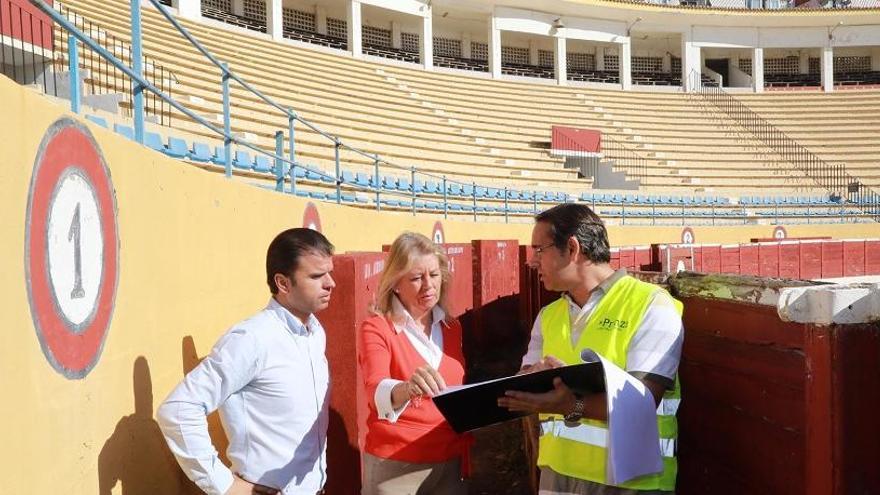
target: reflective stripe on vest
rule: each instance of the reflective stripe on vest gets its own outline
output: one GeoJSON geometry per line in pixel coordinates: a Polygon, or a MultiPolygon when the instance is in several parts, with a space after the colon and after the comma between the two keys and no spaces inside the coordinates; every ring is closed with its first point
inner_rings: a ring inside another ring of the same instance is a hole
{"type": "MultiPolygon", "coordinates": [[[[630,342],[640,325],[650,302],[657,292],[664,290],[627,275],[614,283],[591,312],[586,326],[577,343],[571,344],[571,321],[568,301],[562,298],[544,308],[541,314],[541,327],[544,344],[543,355],[553,355],[568,364],[580,363],[580,352],[585,348],[591,348],[622,369],[626,369],[627,353],[630,342]]],[[[584,420],[576,427],[567,427],[558,415],[541,415],[545,434],[540,438],[538,466],[548,466],[559,474],[606,484],[607,424],[596,420],[584,420]]],[[[677,467],[675,456],[677,429],[676,413],[680,404],[680,387],[676,378],[675,388],[665,393],[657,409],[657,416],[664,472],[639,477],[619,485],[625,488],[648,490],[674,490],[677,467]]],[[[681,314],[682,304],[673,299],[677,312],[681,314]]]]}
{"type": "MultiPolygon", "coordinates": [[[[607,448],[607,442],[608,430],[599,426],[583,423],[572,426],[560,420],[549,420],[541,423],[542,435],[553,435],[562,438],[603,448],[607,448]]],[[[665,457],[675,457],[676,438],[659,438],[661,455],[665,457]]]]}

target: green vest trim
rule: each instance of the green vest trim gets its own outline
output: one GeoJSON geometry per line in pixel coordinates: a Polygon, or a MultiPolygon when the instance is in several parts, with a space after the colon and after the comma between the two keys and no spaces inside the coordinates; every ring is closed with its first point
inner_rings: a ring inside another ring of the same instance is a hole
{"type": "MultiPolygon", "coordinates": [[[[580,352],[586,348],[592,349],[621,368],[626,369],[627,353],[630,342],[642,322],[650,301],[663,288],[625,276],[613,284],[590,314],[585,329],[574,347],[571,340],[571,324],[567,299],[561,298],[545,307],[541,314],[541,324],[543,340],[543,356],[552,355],[569,364],[581,363],[580,352]]],[[[559,474],[606,484],[607,424],[602,421],[586,419],[576,429],[565,426],[559,415],[541,415],[543,433],[540,439],[538,465],[549,467],[559,474]]],[[[674,389],[666,392],[658,411],[658,424],[664,470],[660,473],[642,476],[616,486],[630,489],[674,491],[677,471],[675,448],[678,430],[675,414],[680,402],[680,387],[677,377],[674,389]]],[[[682,304],[673,298],[678,314],[682,313],[682,304]]]]}

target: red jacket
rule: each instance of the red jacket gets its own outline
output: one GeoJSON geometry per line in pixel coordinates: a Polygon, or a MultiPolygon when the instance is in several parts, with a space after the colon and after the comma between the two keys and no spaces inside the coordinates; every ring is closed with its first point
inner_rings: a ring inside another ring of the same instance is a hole
{"type": "MultiPolygon", "coordinates": [[[[457,434],[448,424],[433,402],[426,396],[418,408],[411,402],[394,424],[379,418],[374,398],[377,386],[385,377],[406,381],[411,377],[415,369],[426,364],[425,360],[415,349],[404,332],[397,332],[389,319],[384,316],[375,316],[364,321],[359,332],[360,344],[359,362],[364,382],[369,411],[365,444],[365,451],[375,456],[406,462],[423,463],[443,462],[464,455],[468,441],[465,436],[457,434]]],[[[443,334],[443,354],[438,370],[448,386],[463,384],[464,376],[464,358],[462,350],[462,332],[460,322],[451,319],[448,323],[441,323],[443,334]]]]}

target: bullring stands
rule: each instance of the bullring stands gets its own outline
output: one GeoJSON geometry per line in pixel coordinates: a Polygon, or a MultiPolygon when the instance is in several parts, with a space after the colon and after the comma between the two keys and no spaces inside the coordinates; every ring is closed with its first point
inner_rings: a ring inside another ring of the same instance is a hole
{"type": "MultiPolygon", "coordinates": [[[[569,88],[519,81],[489,80],[441,70],[428,72],[414,68],[353,59],[336,50],[318,49],[292,41],[273,42],[248,30],[208,20],[183,24],[214,53],[268,95],[289,106],[324,129],[361,148],[375,152],[403,168],[382,172],[408,180],[408,167],[489,189],[556,191],[578,198],[591,182],[563,166],[563,160],[546,154],[550,126],[563,125],[597,129],[645,158],[647,165],[639,191],[682,198],[676,205],[703,203],[702,196],[738,197],[753,193],[791,197],[827,197],[828,193],[698,96],[673,93],[625,92],[582,86],[569,88]]],[[[861,91],[827,95],[817,93],[741,95],[745,102],[800,139],[825,160],[851,164],[865,184],[878,184],[876,161],[880,154],[874,135],[880,130],[877,91],[861,91]],[[804,123],[804,109],[809,109],[809,119],[804,123]]],[[[144,11],[146,51],[176,71],[179,83],[175,93],[188,95],[187,106],[216,121],[221,112],[217,71],[190,48],[180,46],[178,34],[153,11],[144,11]]],[[[234,90],[233,129],[271,150],[275,130],[284,129],[287,123],[270,117],[266,107],[255,98],[234,90]]],[[[308,128],[297,129],[296,160],[332,175],[334,149],[308,128]]],[[[126,34],[129,22],[126,2],[78,0],[68,4],[88,16],[100,17],[109,32],[126,34]]],[[[211,146],[217,137],[206,129],[176,115],[173,128],[211,146]]],[[[359,155],[343,156],[344,169],[353,174],[373,175],[373,164],[359,155]]],[[[803,202],[791,201],[792,208],[803,202]]]]}

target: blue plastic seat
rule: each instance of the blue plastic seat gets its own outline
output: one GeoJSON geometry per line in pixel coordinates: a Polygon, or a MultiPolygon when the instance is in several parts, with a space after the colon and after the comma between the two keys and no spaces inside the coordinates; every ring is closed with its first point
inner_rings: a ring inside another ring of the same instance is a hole
{"type": "Polygon", "coordinates": [[[301,178],[305,178],[306,176],[306,172],[307,172],[305,168],[301,166],[295,166],[297,167],[293,167],[293,176],[298,179],[301,178]]]}
{"type": "Polygon", "coordinates": [[[473,186],[469,184],[466,184],[462,186],[462,195],[467,196],[473,196],[473,195],[475,191],[473,186]]]}
{"type": "Polygon", "coordinates": [[[256,156],[253,164],[253,170],[257,172],[264,173],[268,173],[274,169],[272,162],[268,156],[260,154],[256,156]]]}
{"type": "MultiPolygon", "coordinates": [[[[194,142],[192,150],[188,157],[194,161],[203,162],[207,162],[211,161],[212,157],[211,153],[210,148],[207,144],[199,142],[194,142]]],[[[169,140],[169,146],[172,142],[172,140],[169,140]]]]}
{"type": "Polygon", "coordinates": [[[351,171],[347,170],[343,170],[341,173],[341,179],[342,183],[353,184],[355,183],[355,179],[354,175],[351,171]]]}
{"type": "Polygon", "coordinates": [[[113,129],[116,133],[130,140],[134,140],[134,131],[132,127],[127,126],[119,124],[114,124],[113,129]]]}
{"type": "Polygon", "coordinates": [[[459,184],[457,183],[450,183],[452,184],[448,184],[447,191],[448,189],[448,194],[457,196],[462,194],[461,193],[461,188],[459,184]]]}
{"type": "Polygon", "coordinates": [[[402,178],[400,179],[399,179],[397,184],[397,188],[399,191],[410,192],[411,190],[411,185],[409,179],[402,178]]]}
{"type": "Polygon", "coordinates": [[[236,150],[234,154],[234,159],[232,164],[234,168],[245,170],[249,170],[253,168],[253,161],[248,152],[243,150],[236,150]]]}
{"type": "Polygon", "coordinates": [[[381,178],[382,182],[382,188],[388,190],[396,190],[398,187],[398,182],[397,178],[390,176],[385,176],[381,178]]]}
{"type": "Polygon", "coordinates": [[[425,183],[425,187],[424,192],[430,194],[437,194],[441,192],[440,187],[436,182],[432,181],[428,181],[425,183]]]}
{"type": "MultiPolygon", "coordinates": [[[[371,185],[370,181],[370,177],[364,173],[359,172],[355,174],[354,183],[357,185],[364,187],[368,187],[371,185]]],[[[345,178],[345,174],[343,174],[343,178],[345,178]]]]}
{"type": "Polygon", "coordinates": [[[225,165],[225,150],[224,146],[215,146],[214,153],[211,159],[212,162],[219,165],[225,165]]]}
{"type": "Polygon", "coordinates": [[[146,132],[144,136],[144,145],[151,149],[164,153],[166,148],[161,137],[158,133],[152,132],[146,132]]]}
{"type": "Polygon", "coordinates": [[[180,138],[170,137],[168,141],[168,144],[163,151],[167,156],[180,159],[184,158],[188,158],[190,154],[187,147],[186,141],[180,138]]]}

